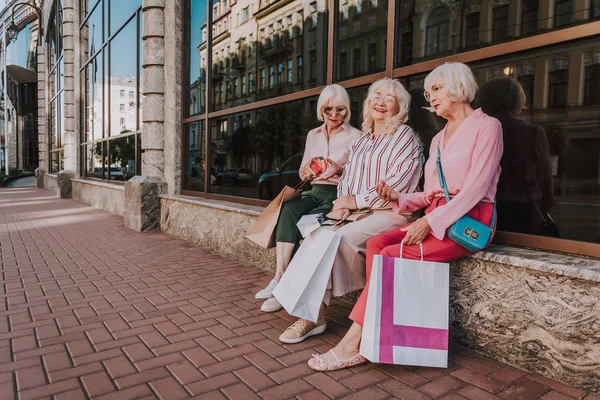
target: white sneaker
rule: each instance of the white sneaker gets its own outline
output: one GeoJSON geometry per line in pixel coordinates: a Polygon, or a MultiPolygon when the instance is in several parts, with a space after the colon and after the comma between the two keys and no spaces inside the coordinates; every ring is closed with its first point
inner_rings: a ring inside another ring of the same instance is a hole
{"type": "Polygon", "coordinates": [[[268,299],[263,303],[261,307],[261,311],[266,312],[275,312],[281,310],[283,307],[275,297],[273,297],[268,299]]]}
{"type": "Polygon", "coordinates": [[[278,282],[278,281],[274,279],[272,280],[271,280],[267,287],[258,292],[255,296],[256,299],[266,299],[273,298],[273,294],[272,293],[276,286],[277,286],[278,282]]]}

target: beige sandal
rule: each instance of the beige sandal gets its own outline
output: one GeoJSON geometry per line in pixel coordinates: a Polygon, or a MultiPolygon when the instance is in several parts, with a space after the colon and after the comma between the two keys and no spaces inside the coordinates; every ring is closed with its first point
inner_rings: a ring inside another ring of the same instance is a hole
{"type": "Polygon", "coordinates": [[[334,371],[351,367],[365,363],[368,360],[359,354],[354,355],[354,356],[344,360],[341,360],[335,353],[332,348],[330,351],[336,360],[335,362],[330,362],[325,360],[321,354],[313,354],[313,358],[308,361],[308,366],[312,369],[318,371],[334,371]]]}

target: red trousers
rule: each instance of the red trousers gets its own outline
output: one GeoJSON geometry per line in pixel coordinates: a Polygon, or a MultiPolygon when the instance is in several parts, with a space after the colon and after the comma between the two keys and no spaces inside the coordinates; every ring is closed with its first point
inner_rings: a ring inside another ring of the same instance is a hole
{"type": "MultiPolygon", "coordinates": [[[[372,267],[373,257],[379,254],[385,256],[397,258],[400,256],[400,245],[406,234],[402,229],[411,225],[407,224],[399,228],[372,237],[367,243],[366,268],[366,284],[350,315],[350,319],[362,326],[364,320],[370,276],[372,267]]],[[[454,242],[446,236],[441,241],[432,235],[428,234],[422,243],[424,261],[449,262],[472,253],[454,242]]],[[[489,226],[493,216],[493,204],[485,202],[479,202],[467,215],[489,226]]],[[[403,258],[421,260],[421,251],[419,245],[403,246],[403,258]]],[[[425,211],[426,215],[437,207],[447,203],[444,198],[436,197],[430,206],[425,211]]]]}

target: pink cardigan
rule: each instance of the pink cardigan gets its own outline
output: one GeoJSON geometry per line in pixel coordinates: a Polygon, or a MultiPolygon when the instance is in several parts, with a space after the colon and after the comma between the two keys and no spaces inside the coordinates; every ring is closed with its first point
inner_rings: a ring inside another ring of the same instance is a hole
{"type": "Polygon", "coordinates": [[[424,170],[425,182],[424,191],[407,194],[398,192],[398,203],[393,205],[393,211],[415,211],[428,206],[436,195],[443,195],[443,190],[440,185],[436,165],[438,145],[440,145],[442,166],[450,195],[454,195],[449,203],[438,207],[426,216],[434,236],[440,240],[444,238],[446,230],[455,222],[470,211],[479,201],[493,202],[501,170],[500,161],[503,151],[502,126],[498,120],[483,113],[481,109],[477,109],[461,123],[443,149],[443,144],[446,127],[432,139],[429,157],[424,170]]]}

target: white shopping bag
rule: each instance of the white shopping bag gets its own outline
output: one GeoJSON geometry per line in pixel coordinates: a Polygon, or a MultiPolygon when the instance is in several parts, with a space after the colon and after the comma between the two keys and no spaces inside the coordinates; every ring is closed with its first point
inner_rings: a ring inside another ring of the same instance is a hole
{"type": "Polygon", "coordinates": [[[360,349],[360,353],[372,362],[446,368],[448,359],[449,263],[442,263],[402,259],[402,245],[399,259],[378,255],[374,257],[370,280],[360,349]]]}
{"type": "Polygon", "coordinates": [[[312,232],[317,229],[321,226],[319,218],[322,218],[323,214],[311,214],[307,215],[303,215],[297,224],[297,226],[303,238],[305,238],[312,232]]]}
{"type": "Polygon", "coordinates": [[[273,294],[290,315],[305,319],[313,322],[317,322],[321,304],[323,300],[341,237],[338,233],[321,227],[313,231],[305,238],[276,287],[273,294]]]}

